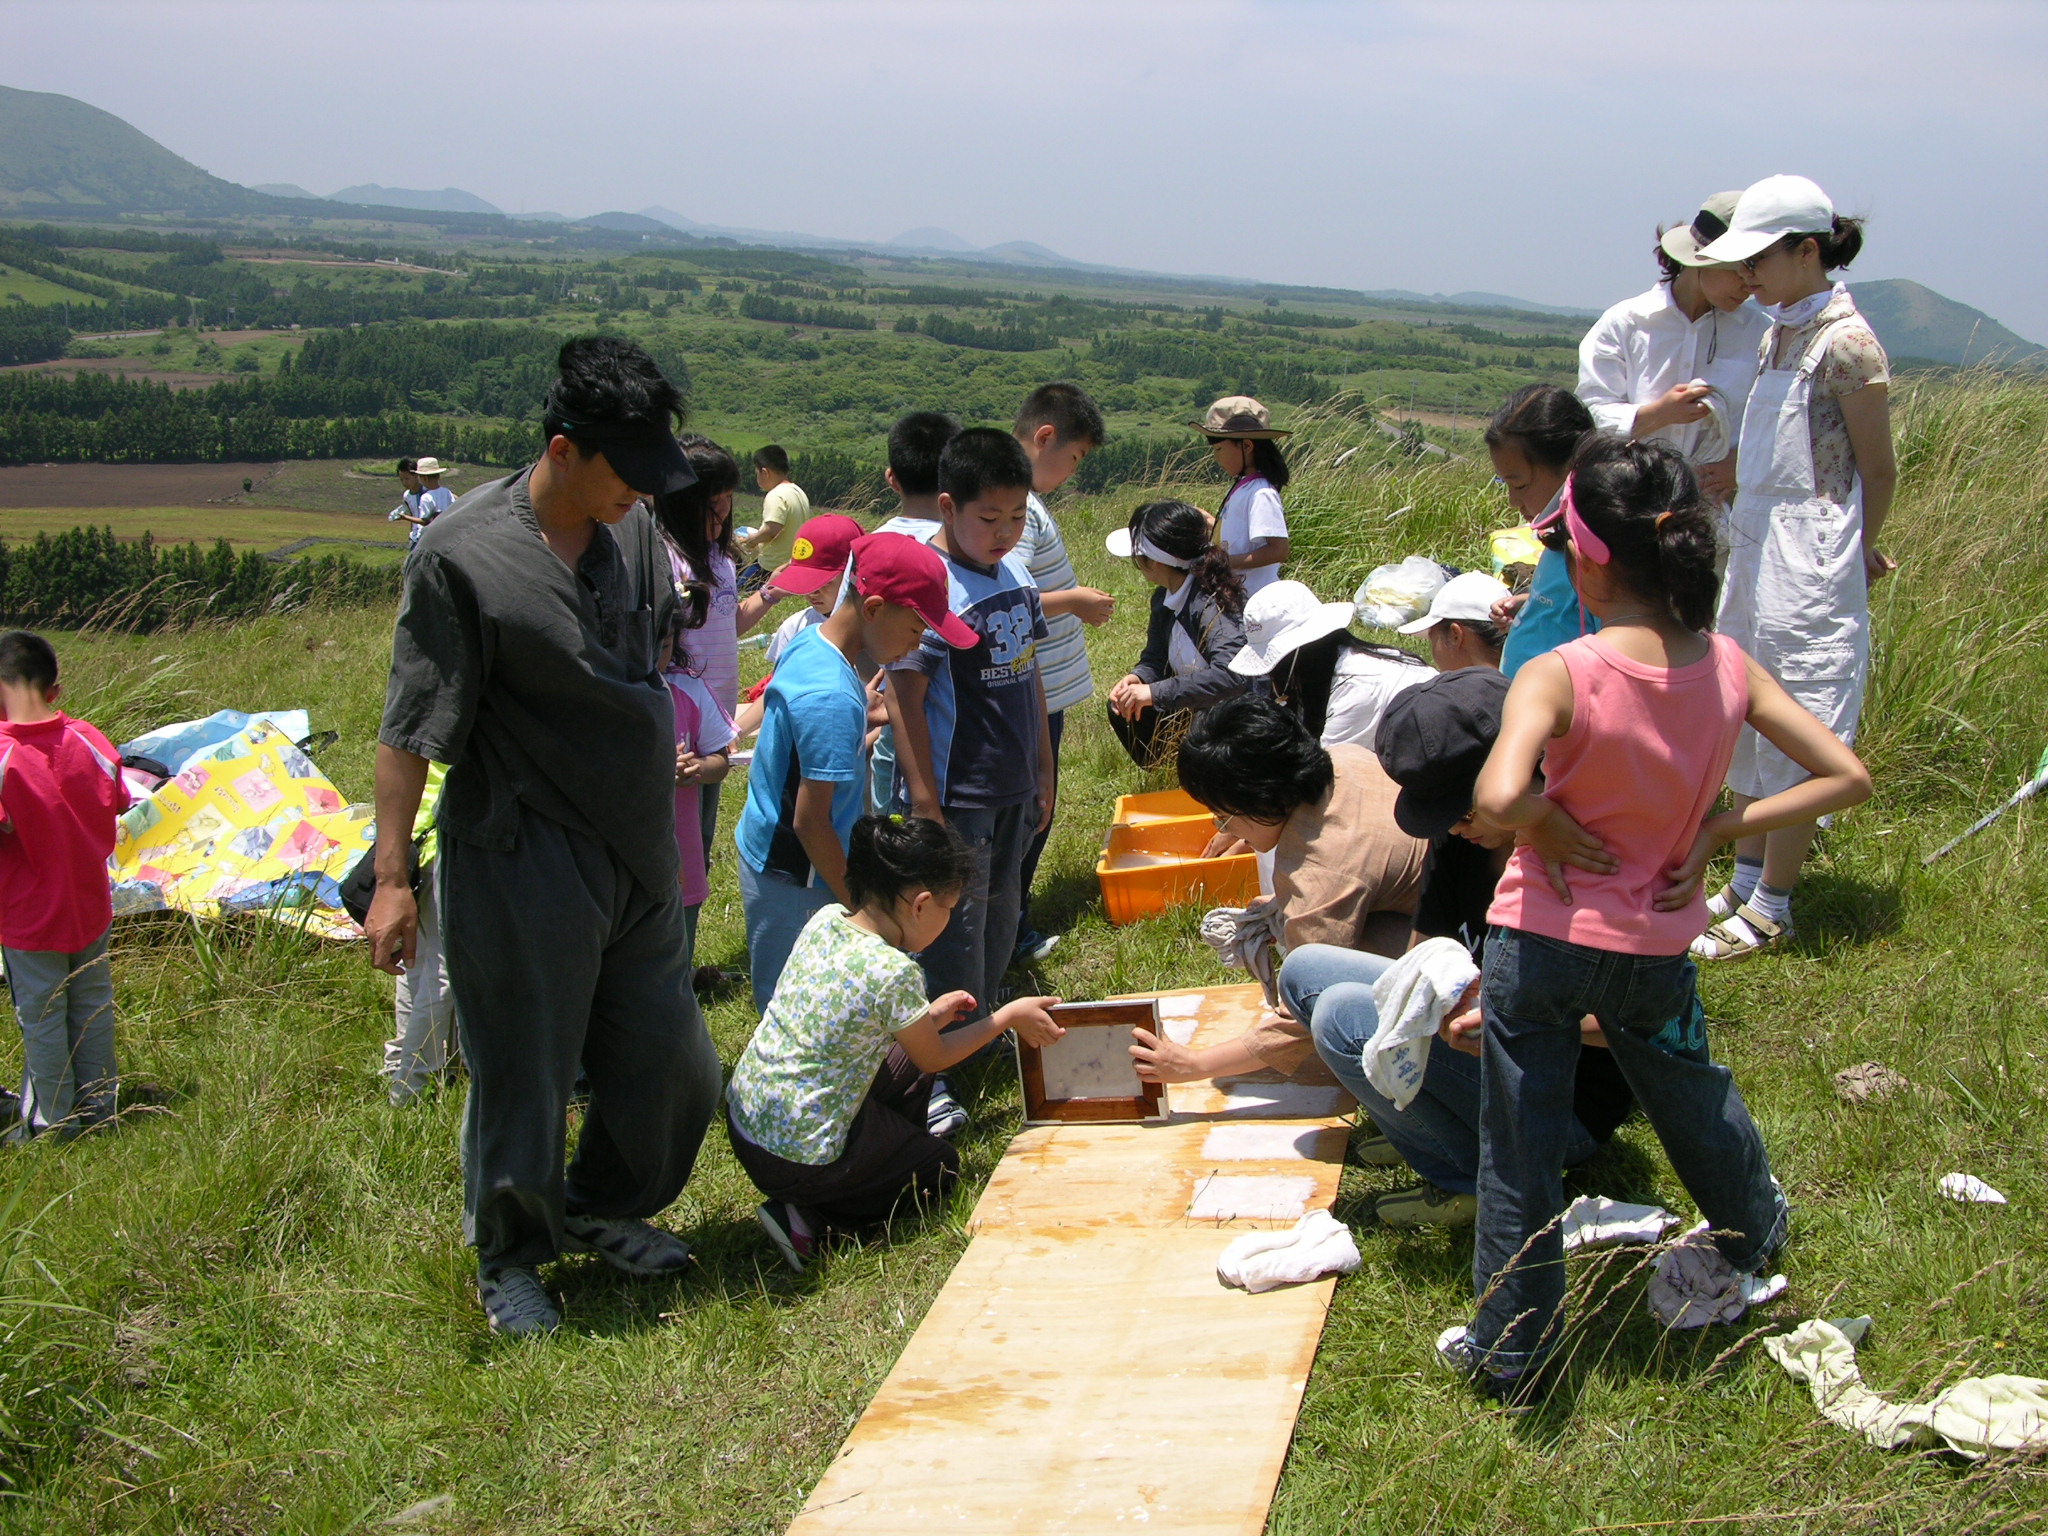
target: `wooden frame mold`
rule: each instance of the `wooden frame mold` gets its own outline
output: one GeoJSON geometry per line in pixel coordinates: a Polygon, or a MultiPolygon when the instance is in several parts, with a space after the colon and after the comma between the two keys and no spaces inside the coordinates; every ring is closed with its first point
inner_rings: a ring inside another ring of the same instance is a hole
{"type": "Polygon", "coordinates": [[[1165,1085],[1141,1080],[1127,1054],[1130,1029],[1143,1028],[1164,1039],[1154,1000],[1061,1004],[1049,1012],[1068,1032],[1057,1044],[1043,1049],[1017,1042],[1026,1123],[1130,1123],[1162,1119],[1167,1115],[1165,1085]]]}

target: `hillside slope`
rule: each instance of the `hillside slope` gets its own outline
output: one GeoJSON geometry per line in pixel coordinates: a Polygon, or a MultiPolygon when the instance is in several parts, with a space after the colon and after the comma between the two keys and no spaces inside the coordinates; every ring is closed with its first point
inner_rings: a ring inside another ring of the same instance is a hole
{"type": "Polygon", "coordinates": [[[169,151],[113,114],[67,96],[0,87],[0,213],[37,214],[62,210],[80,213],[127,211],[218,215],[269,210],[277,200],[214,176],[169,151]]]}
{"type": "Polygon", "coordinates": [[[2048,361],[2048,350],[2023,338],[1979,310],[1946,297],[1912,280],[1897,279],[1850,282],[1857,304],[1893,359],[1914,358],[1955,365],[1984,362],[2042,364],[2048,361]]]}

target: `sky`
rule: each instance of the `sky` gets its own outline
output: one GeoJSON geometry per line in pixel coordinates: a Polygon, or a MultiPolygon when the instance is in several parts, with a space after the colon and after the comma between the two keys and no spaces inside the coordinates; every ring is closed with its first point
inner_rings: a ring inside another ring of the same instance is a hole
{"type": "Polygon", "coordinates": [[[1786,170],[1814,177],[1843,211],[1869,217],[1866,252],[1850,277],[1911,277],[2048,343],[2048,4],[2037,0],[1776,0],[1680,6],[1655,0],[1448,0],[731,0],[643,3],[434,0],[0,1],[7,39],[0,84],[72,95],[117,114],[196,165],[241,183],[291,182],[324,194],[352,184],[466,189],[511,212],[670,208],[698,221],[880,241],[917,226],[942,226],[978,245],[1030,239],[1081,261],[1332,287],[1494,292],[1595,309],[1649,287],[1656,226],[1686,221],[1707,195],[1786,170]]]}

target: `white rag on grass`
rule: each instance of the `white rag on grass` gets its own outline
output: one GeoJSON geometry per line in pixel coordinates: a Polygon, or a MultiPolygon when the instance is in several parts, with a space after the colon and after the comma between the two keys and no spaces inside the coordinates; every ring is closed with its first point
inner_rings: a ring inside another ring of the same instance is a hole
{"type": "Polygon", "coordinates": [[[1775,1298],[1787,1288],[1786,1276],[1779,1274],[1766,1278],[1737,1271],[1720,1252],[1703,1220],[1660,1254],[1647,1291],[1647,1303],[1652,1314],[1669,1329],[1695,1329],[1715,1323],[1734,1323],[1751,1307],[1775,1298]]]}
{"type": "Polygon", "coordinates": [[[1373,995],[1379,1021],[1377,1030],[1362,1050],[1361,1067],[1369,1083],[1399,1109],[1405,1109],[1421,1088],[1428,1057],[1430,1038],[1479,973],[1466,946],[1452,938],[1431,938],[1402,955],[1374,982],[1373,995]]]}
{"type": "Polygon", "coordinates": [[[1966,1203],[2008,1204],[2006,1196],[1974,1175],[1953,1171],[1938,1182],[1939,1191],[1953,1200],[1966,1203]]]}
{"type": "Polygon", "coordinates": [[[1677,1223],[1678,1218],[1659,1206],[1621,1203],[1602,1196],[1581,1196],[1566,1209],[1562,1227],[1564,1249],[1571,1251],[1627,1244],[1649,1244],[1659,1241],[1667,1229],[1677,1223]]]}
{"type": "Polygon", "coordinates": [[[1256,1294],[1285,1285],[1311,1281],[1329,1273],[1350,1273],[1361,1265],[1361,1256],[1349,1229],[1324,1209],[1304,1215],[1292,1229],[1249,1233],[1231,1242],[1217,1263],[1218,1280],[1256,1294]]]}
{"type": "Polygon", "coordinates": [[[1879,1449],[1947,1447],[1975,1459],[1993,1452],[2048,1451],[2048,1381],[2005,1374],[1964,1379],[1924,1403],[1893,1404],[1863,1384],[1852,1341],[1837,1324],[1817,1319],[1805,1322],[1790,1333],[1765,1340],[1762,1348],[1795,1379],[1809,1384],[1816,1406],[1828,1420],[1861,1435],[1879,1449]]]}

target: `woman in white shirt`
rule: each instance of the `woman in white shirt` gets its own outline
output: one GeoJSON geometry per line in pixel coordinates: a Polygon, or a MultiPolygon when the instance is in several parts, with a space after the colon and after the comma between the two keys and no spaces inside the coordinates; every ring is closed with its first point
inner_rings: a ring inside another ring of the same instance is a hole
{"type": "Polygon", "coordinates": [[[1371,646],[1348,632],[1356,611],[1350,602],[1323,602],[1303,583],[1277,580],[1252,597],[1244,609],[1245,646],[1229,663],[1231,670],[1245,677],[1267,678],[1276,698],[1326,747],[1348,742],[1373,751],[1380,718],[1394,695],[1434,675],[1430,666],[1398,648],[1371,646]]]}
{"type": "Polygon", "coordinates": [[[1205,435],[1220,466],[1233,482],[1218,515],[1218,538],[1249,597],[1278,578],[1278,566],[1290,556],[1288,531],[1280,495],[1291,475],[1276,440],[1289,432],[1272,427],[1268,409],[1250,396],[1222,397],[1211,405],[1203,421],[1188,424],[1205,435]]]}
{"type": "Polygon", "coordinates": [[[1709,500],[1725,505],[1734,492],[1736,441],[1742,412],[1758,370],[1760,346],[1769,321],[1749,298],[1743,275],[1733,266],[1703,258],[1701,248],[1728,230],[1740,192],[1723,192],[1707,200],[1691,224],[1662,232],[1654,252],[1664,275],[1650,291],[1611,307],[1581,340],[1578,393],[1600,429],[1625,436],[1663,440],[1689,459],[1709,500]]]}

